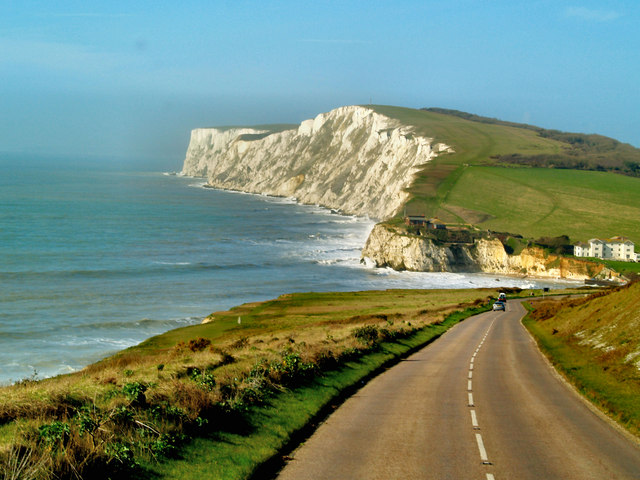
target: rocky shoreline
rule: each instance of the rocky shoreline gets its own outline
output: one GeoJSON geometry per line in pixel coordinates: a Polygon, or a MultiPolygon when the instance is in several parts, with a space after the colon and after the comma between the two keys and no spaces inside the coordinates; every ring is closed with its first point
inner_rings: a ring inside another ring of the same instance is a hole
{"type": "Polygon", "coordinates": [[[384,224],[376,224],[371,232],[362,252],[363,262],[367,259],[379,267],[388,267],[398,270],[433,272],[477,272],[554,279],[581,280],[596,279],[623,282],[618,273],[603,265],[589,261],[547,253],[541,248],[527,247],[519,255],[509,255],[498,238],[476,239],[473,244],[447,245],[439,245],[433,240],[415,235],[406,234],[384,224]]]}

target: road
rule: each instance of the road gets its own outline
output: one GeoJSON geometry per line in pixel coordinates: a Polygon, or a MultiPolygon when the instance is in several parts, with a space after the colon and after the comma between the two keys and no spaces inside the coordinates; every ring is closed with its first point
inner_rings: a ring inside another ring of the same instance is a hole
{"type": "Polygon", "coordinates": [[[551,369],[520,322],[525,310],[518,302],[509,301],[506,312],[488,312],[471,318],[454,327],[438,340],[371,381],[333,413],[302,446],[295,451],[277,478],[281,480],[322,480],[420,479],[535,480],[640,479],[640,447],[589,408],[551,369]]]}

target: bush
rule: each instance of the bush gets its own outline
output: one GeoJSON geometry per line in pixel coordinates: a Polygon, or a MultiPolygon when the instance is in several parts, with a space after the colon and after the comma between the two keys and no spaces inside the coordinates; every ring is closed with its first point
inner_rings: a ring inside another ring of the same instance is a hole
{"type": "Polygon", "coordinates": [[[353,331],[353,336],[359,341],[364,344],[368,346],[374,345],[377,341],[379,337],[379,329],[374,325],[365,325],[365,326],[357,328],[353,331]]]}
{"type": "Polygon", "coordinates": [[[108,456],[116,462],[120,464],[121,468],[128,470],[133,469],[138,466],[138,462],[137,462],[131,445],[123,442],[114,442],[106,445],[105,451],[108,456]]]}
{"type": "Polygon", "coordinates": [[[189,340],[188,347],[192,352],[197,352],[201,351],[205,349],[211,345],[211,341],[209,339],[200,337],[201,338],[189,340]]]}
{"type": "Polygon", "coordinates": [[[38,430],[39,440],[54,449],[59,445],[64,445],[68,440],[70,436],[70,427],[68,423],[57,421],[51,422],[53,423],[41,425],[38,430]]]}
{"type": "Polygon", "coordinates": [[[143,404],[147,402],[146,401],[144,394],[148,388],[146,384],[139,382],[131,382],[124,385],[122,389],[122,392],[131,403],[143,404]]]}
{"type": "Polygon", "coordinates": [[[312,362],[305,362],[302,358],[300,354],[289,349],[285,349],[281,354],[281,360],[272,362],[268,365],[265,376],[273,385],[292,385],[303,379],[313,376],[318,370],[317,365],[312,362]]]}
{"type": "Polygon", "coordinates": [[[215,378],[212,372],[206,370],[202,371],[194,366],[189,373],[189,378],[197,384],[201,388],[205,390],[209,391],[213,390],[216,384],[215,378]]]}

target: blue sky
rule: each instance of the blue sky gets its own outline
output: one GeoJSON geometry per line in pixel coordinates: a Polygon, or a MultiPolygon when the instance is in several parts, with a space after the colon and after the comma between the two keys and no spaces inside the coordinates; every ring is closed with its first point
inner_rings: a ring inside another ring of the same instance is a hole
{"type": "Polygon", "coordinates": [[[640,1],[497,0],[403,1],[118,1],[3,1],[0,5],[0,151],[155,159],[180,166],[192,128],[233,124],[296,123],[341,105],[375,103],[419,108],[437,106],[568,131],[603,134],[640,147],[640,1]]]}

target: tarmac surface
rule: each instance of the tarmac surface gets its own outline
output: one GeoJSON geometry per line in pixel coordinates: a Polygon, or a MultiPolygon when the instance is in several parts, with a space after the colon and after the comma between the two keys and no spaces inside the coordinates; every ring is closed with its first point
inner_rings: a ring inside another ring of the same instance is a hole
{"type": "Polygon", "coordinates": [[[561,479],[565,480],[640,479],[640,448],[636,442],[594,411],[550,367],[520,322],[525,311],[518,301],[508,301],[506,311],[487,312],[468,319],[453,328],[438,340],[372,380],[335,411],[302,446],[293,452],[292,458],[279,474],[278,480],[316,480],[431,479],[446,480],[561,479]]]}

